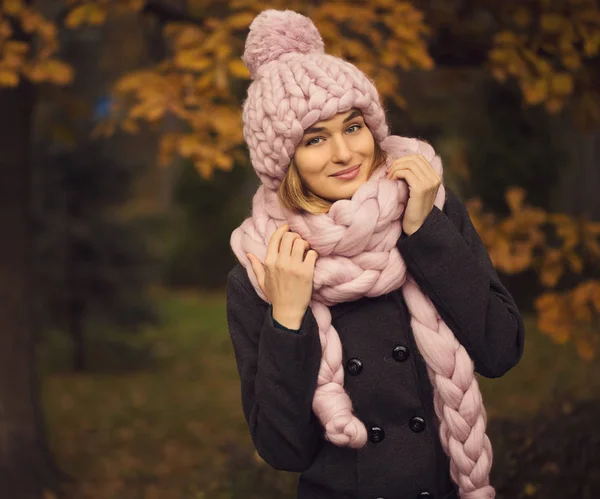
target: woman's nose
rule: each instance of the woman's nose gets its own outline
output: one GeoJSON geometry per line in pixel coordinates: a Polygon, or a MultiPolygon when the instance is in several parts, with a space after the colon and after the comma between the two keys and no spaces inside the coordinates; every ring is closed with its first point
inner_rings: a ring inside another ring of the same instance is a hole
{"type": "Polygon", "coordinates": [[[335,162],[346,162],[350,160],[352,156],[352,153],[346,142],[343,138],[334,138],[333,141],[333,147],[332,160],[335,162]]]}

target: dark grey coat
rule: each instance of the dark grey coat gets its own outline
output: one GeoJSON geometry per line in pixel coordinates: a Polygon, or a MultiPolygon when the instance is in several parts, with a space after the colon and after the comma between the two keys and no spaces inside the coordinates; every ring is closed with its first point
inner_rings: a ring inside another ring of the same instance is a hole
{"type": "MultiPolygon", "coordinates": [[[[227,277],[227,318],[240,376],[243,411],[255,446],[261,457],[274,469],[302,472],[298,484],[298,499],[448,499],[456,497],[456,488],[449,476],[449,461],[440,444],[433,404],[433,394],[425,363],[417,349],[409,322],[409,314],[400,289],[385,295],[330,306],[332,321],[341,338],[345,371],[345,387],[354,405],[355,413],[367,426],[370,441],[360,450],[338,447],[324,440],[322,428],[311,407],[321,356],[321,349],[316,321],[309,307],[298,334],[275,327],[271,307],[259,298],[241,265],[237,264],[227,277]]],[[[473,359],[476,371],[484,377],[500,377],[518,363],[523,353],[524,325],[513,298],[502,284],[462,202],[446,187],[446,201],[443,211],[435,207],[420,228],[410,236],[399,238],[397,245],[410,273],[435,305],[441,316],[473,359]]]]}

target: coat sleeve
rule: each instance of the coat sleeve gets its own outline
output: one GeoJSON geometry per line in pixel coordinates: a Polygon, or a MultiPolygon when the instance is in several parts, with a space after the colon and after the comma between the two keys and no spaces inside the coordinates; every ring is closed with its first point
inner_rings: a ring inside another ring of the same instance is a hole
{"type": "Polygon", "coordinates": [[[230,272],[227,279],[227,321],[240,377],[242,406],[252,439],[258,453],[274,469],[301,472],[310,466],[322,441],[322,428],[312,409],[312,401],[316,386],[321,357],[321,348],[317,323],[309,306],[297,334],[277,328],[273,322],[271,306],[262,301],[249,282],[245,284],[230,272]]]}
{"type": "Polygon", "coordinates": [[[398,248],[407,266],[408,271],[434,304],[441,316],[473,359],[476,372],[488,378],[499,378],[517,364],[522,357],[524,346],[524,323],[513,298],[501,282],[485,247],[471,221],[467,209],[457,196],[446,187],[446,200],[443,211],[435,206],[421,227],[411,235],[402,237],[398,241],[398,248]]]}

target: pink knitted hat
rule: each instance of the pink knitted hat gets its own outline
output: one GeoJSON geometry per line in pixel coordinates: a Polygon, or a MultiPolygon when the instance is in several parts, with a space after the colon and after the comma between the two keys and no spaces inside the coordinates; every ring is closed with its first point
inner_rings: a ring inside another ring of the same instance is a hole
{"type": "MultiPolygon", "coordinates": [[[[247,271],[250,282],[262,300],[269,302],[260,286],[246,253],[251,252],[264,264],[271,235],[285,222],[317,251],[310,308],[318,325],[322,356],[312,408],[324,428],[324,437],[335,445],[361,448],[367,441],[367,428],[354,412],[352,403],[345,389],[342,345],[328,307],[336,303],[381,295],[401,288],[410,316],[410,322],[417,346],[425,362],[434,394],[434,405],[442,447],[450,457],[450,475],[458,486],[461,499],[494,499],[496,490],[488,483],[493,457],[490,440],[485,432],[487,417],[471,359],[428,297],[409,274],[397,247],[397,241],[402,231],[402,218],[409,195],[407,181],[386,179],[384,168],[379,168],[359,187],[351,198],[335,201],[327,213],[311,214],[287,210],[280,202],[277,191],[306,128],[317,122],[354,108],[360,109],[371,132],[387,155],[387,165],[397,158],[411,154],[422,154],[441,178],[443,173],[441,160],[430,145],[417,139],[389,135],[384,113],[375,87],[363,73],[346,61],[324,54],[322,40],[314,24],[306,17],[291,11],[267,10],[258,15],[251,25],[243,59],[253,77],[243,109],[244,133],[253,166],[262,182],[253,198],[252,215],[231,233],[230,243],[234,254],[247,271]]],[[[443,182],[435,198],[435,206],[442,210],[446,199],[443,182]]]]}
{"type": "Polygon", "coordinates": [[[360,109],[367,125],[377,142],[382,142],[389,134],[388,128],[377,90],[369,78],[351,63],[324,53],[324,43],[317,29],[311,20],[301,14],[291,11],[266,10],[259,14],[251,23],[244,54],[242,58],[249,70],[253,81],[249,86],[247,98],[243,105],[244,136],[248,146],[252,164],[261,181],[269,188],[277,188],[285,175],[296,148],[303,136],[305,130],[313,124],[354,108],[360,109]]]}

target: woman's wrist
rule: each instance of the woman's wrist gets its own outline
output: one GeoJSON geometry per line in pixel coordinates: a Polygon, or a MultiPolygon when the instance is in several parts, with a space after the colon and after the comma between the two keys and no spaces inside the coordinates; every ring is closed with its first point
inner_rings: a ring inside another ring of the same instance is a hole
{"type": "Polygon", "coordinates": [[[305,311],[301,313],[297,311],[283,311],[273,308],[273,319],[275,320],[285,327],[289,329],[297,330],[300,329],[302,321],[305,311]]]}

